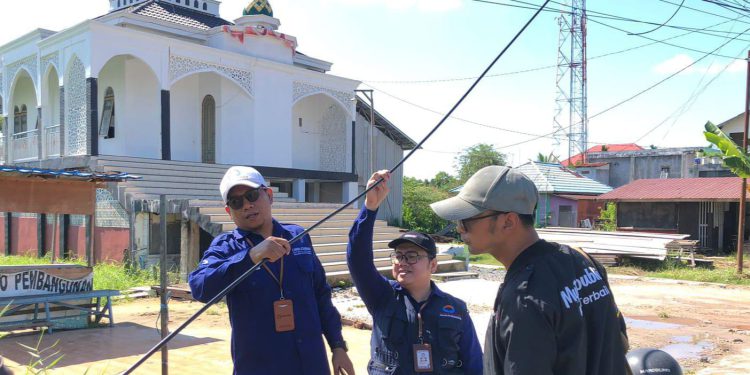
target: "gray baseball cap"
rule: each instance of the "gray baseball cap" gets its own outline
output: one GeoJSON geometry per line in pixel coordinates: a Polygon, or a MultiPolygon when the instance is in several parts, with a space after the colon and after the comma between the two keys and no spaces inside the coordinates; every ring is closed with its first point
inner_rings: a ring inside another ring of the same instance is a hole
{"type": "Polygon", "coordinates": [[[467,181],[457,196],[430,204],[432,209],[438,216],[448,220],[459,220],[469,218],[487,210],[510,212],[515,212],[519,214],[533,214],[538,201],[538,192],[534,183],[524,174],[519,171],[505,166],[489,166],[479,170],[471,177],[467,181]]]}

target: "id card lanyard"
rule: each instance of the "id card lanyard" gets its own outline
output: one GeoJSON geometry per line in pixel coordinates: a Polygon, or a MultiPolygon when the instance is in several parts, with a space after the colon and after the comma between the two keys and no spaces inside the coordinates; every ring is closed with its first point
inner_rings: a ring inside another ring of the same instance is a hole
{"type": "MultiPolygon", "coordinates": [[[[282,332],[293,331],[295,328],[294,320],[293,301],[284,297],[283,285],[284,271],[284,257],[282,257],[280,262],[280,274],[278,278],[276,276],[270,268],[264,263],[263,267],[275,282],[279,285],[280,295],[279,300],[273,302],[274,320],[276,332],[282,332]]],[[[250,245],[250,249],[255,246],[250,239],[246,238],[247,243],[250,245]]]]}
{"type": "Polygon", "coordinates": [[[431,349],[431,345],[428,343],[424,343],[423,323],[422,312],[429,302],[428,298],[420,308],[417,314],[418,324],[418,337],[419,343],[413,345],[414,363],[414,368],[415,372],[433,372],[433,361],[431,349]]]}

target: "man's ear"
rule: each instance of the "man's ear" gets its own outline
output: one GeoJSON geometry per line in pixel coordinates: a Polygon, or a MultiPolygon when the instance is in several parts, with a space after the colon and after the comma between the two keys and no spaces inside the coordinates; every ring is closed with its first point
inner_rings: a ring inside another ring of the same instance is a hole
{"type": "Polygon", "coordinates": [[[435,273],[436,273],[438,267],[438,263],[437,256],[436,257],[430,260],[430,272],[434,274],[435,273]]]}
{"type": "Polygon", "coordinates": [[[227,206],[225,206],[225,210],[227,214],[230,214],[230,208],[227,206]]]}
{"type": "Polygon", "coordinates": [[[269,203],[273,204],[273,190],[269,187],[268,186],[265,190],[267,195],[268,195],[269,201],[269,203]]]}

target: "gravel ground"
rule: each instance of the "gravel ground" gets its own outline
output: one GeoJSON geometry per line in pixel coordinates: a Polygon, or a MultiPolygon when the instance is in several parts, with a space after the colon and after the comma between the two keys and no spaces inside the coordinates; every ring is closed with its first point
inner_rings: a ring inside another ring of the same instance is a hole
{"type": "MultiPolygon", "coordinates": [[[[478,273],[480,278],[442,282],[438,283],[440,289],[466,302],[475,325],[479,326],[476,321],[484,322],[491,311],[499,284],[505,276],[505,271],[494,266],[481,266],[471,266],[471,271],[478,273]]],[[[355,327],[371,329],[372,325],[372,318],[358,294],[355,287],[348,288],[334,288],[332,292],[333,302],[341,315],[344,322],[355,327]]],[[[481,323],[482,327],[478,327],[477,331],[484,332],[483,327],[485,323],[481,323]]]]}

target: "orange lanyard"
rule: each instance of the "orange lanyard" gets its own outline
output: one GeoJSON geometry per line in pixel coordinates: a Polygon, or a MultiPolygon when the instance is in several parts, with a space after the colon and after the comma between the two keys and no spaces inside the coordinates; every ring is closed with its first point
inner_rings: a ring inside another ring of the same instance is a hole
{"type": "MultiPolygon", "coordinates": [[[[261,264],[267,272],[274,280],[279,285],[280,291],[280,299],[283,300],[285,299],[283,289],[284,264],[284,258],[282,256],[280,266],[280,275],[278,279],[275,275],[267,265],[266,263],[261,264]]],[[[245,238],[251,249],[255,246],[250,239],[246,237],[245,238]]]]}
{"type": "Polygon", "coordinates": [[[429,301],[429,297],[422,305],[419,310],[417,314],[418,322],[418,330],[419,328],[418,335],[419,343],[422,344],[424,343],[423,334],[423,327],[422,312],[428,303],[429,301]]]}

